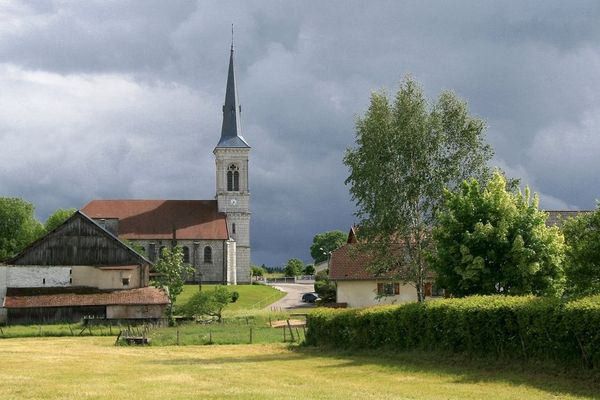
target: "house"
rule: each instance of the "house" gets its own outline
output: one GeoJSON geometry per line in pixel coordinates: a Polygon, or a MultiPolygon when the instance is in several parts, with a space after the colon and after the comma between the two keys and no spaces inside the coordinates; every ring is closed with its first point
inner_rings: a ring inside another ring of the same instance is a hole
{"type": "MultiPolygon", "coordinates": [[[[396,304],[417,301],[417,291],[414,285],[395,280],[390,276],[376,276],[367,269],[369,256],[354,250],[357,244],[357,228],[351,227],[346,244],[331,253],[329,272],[330,279],[336,283],[336,301],[351,307],[362,307],[383,304],[396,304]]],[[[432,282],[427,282],[425,289],[426,298],[438,293],[432,292],[432,282]]]]}
{"type": "Polygon", "coordinates": [[[159,257],[161,248],[176,244],[183,248],[184,261],[194,267],[195,273],[187,277],[189,281],[233,284],[250,283],[251,269],[250,223],[249,156],[250,146],[242,135],[241,124],[241,111],[236,86],[234,66],[234,49],[231,45],[220,139],[213,151],[216,164],[216,194],[214,199],[206,200],[108,200],[100,199],[89,201],[81,211],[120,238],[142,246],[149,259],[153,261],[159,257]]]}
{"type": "Polygon", "coordinates": [[[28,246],[4,265],[0,265],[0,321],[11,324],[39,322],[77,321],[86,316],[110,319],[161,319],[169,302],[165,291],[148,286],[151,262],[137,253],[104,228],[78,210],[61,225],[28,246]]]}
{"type": "MultiPolygon", "coordinates": [[[[350,307],[361,307],[382,304],[395,304],[413,301],[417,301],[417,292],[415,286],[385,277],[377,277],[367,270],[368,256],[353,250],[357,243],[357,228],[352,226],[348,236],[347,243],[332,253],[329,266],[329,275],[331,280],[336,282],[337,288],[337,302],[346,304],[350,307]]],[[[579,211],[549,210],[546,225],[561,227],[566,220],[576,216],[580,213],[585,213],[590,211],[579,211]]],[[[435,287],[432,276],[430,282],[425,282],[425,299],[443,296],[443,291],[435,287]]]]}

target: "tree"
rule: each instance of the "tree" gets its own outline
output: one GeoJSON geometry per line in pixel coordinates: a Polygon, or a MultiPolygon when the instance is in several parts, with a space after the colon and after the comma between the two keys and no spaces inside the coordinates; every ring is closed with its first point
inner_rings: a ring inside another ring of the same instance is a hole
{"type": "Polygon", "coordinates": [[[49,216],[44,225],[45,232],[49,232],[59,226],[69,218],[77,211],[75,208],[64,209],[58,208],[54,213],[49,216]]]}
{"type": "Polygon", "coordinates": [[[251,272],[252,276],[260,277],[264,276],[265,272],[265,271],[262,267],[254,265],[251,268],[251,272]]]}
{"type": "Polygon", "coordinates": [[[322,302],[327,303],[332,303],[336,301],[336,284],[329,279],[328,271],[321,271],[316,274],[314,287],[315,291],[319,296],[322,302]]]}
{"type": "Polygon", "coordinates": [[[232,300],[232,296],[225,286],[216,286],[213,291],[200,291],[195,293],[188,301],[183,308],[183,312],[187,315],[193,317],[198,317],[206,315],[216,317],[218,322],[221,322],[222,318],[222,313],[224,309],[232,300]]]}
{"type": "Polygon", "coordinates": [[[303,273],[306,275],[312,275],[316,272],[315,271],[314,265],[310,264],[307,264],[304,268],[303,273]]]}
{"type": "Polygon", "coordinates": [[[154,265],[154,271],[158,274],[153,282],[154,286],[165,290],[169,298],[170,302],[168,309],[169,318],[172,323],[173,316],[173,306],[178,295],[183,291],[184,279],[183,277],[190,273],[193,273],[193,268],[183,262],[183,249],[178,246],[171,248],[163,248],[159,259],[154,265]]]}
{"type": "Polygon", "coordinates": [[[310,250],[311,256],[316,264],[327,260],[329,256],[329,253],[339,248],[346,242],[347,234],[338,230],[334,230],[321,233],[314,236],[312,246],[311,244],[310,250]]]}
{"type": "Polygon", "coordinates": [[[565,272],[567,282],[566,285],[567,293],[571,295],[588,295],[600,293],[600,203],[598,203],[596,210],[590,213],[583,213],[574,218],[568,219],[563,226],[563,232],[565,237],[566,249],[565,272]]]}
{"type": "Polygon", "coordinates": [[[414,284],[420,301],[424,300],[424,281],[427,275],[426,255],[432,245],[430,231],[435,214],[443,202],[443,188],[455,189],[464,179],[472,177],[485,178],[488,174],[487,162],[493,153],[484,140],[485,123],[481,120],[469,115],[466,103],[450,92],[443,92],[433,107],[429,107],[420,87],[412,78],[405,78],[392,104],[384,91],[372,94],[369,109],[356,123],[356,147],[347,150],[343,161],[351,172],[345,183],[350,185],[350,193],[357,206],[356,216],[359,220],[360,243],[358,250],[369,254],[371,261],[369,268],[375,275],[384,274],[414,284]]]}
{"type": "Polygon", "coordinates": [[[500,172],[496,172],[484,189],[475,179],[464,183],[458,192],[445,191],[445,210],[439,213],[433,235],[436,245],[431,261],[432,268],[437,272],[438,284],[453,295],[460,296],[476,294],[499,294],[520,295],[524,294],[547,295],[561,295],[564,284],[562,265],[564,254],[564,239],[558,227],[546,227],[547,214],[538,209],[538,198],[535,194],[532,200],[528,187],[524,193],[507,191],[506,180],[500,172]]]}
{"type": "Polygon", "coordinates": [[[38,238],[43,234],[43,227],[36,219],[34,215],[34,206],[30,203],[24,200],[17,198],[10,198],[2,197],[0,200],[0,261],[10,258],[16,255],[25,247],[38,238]]]}
{"type": "Polygon", "coordinates": [[[301,275],[304,269],[304,264],[301,260],[294,258],[293,258],[287,261],[284,271],[286,276],[296,276],[301,275]]]}

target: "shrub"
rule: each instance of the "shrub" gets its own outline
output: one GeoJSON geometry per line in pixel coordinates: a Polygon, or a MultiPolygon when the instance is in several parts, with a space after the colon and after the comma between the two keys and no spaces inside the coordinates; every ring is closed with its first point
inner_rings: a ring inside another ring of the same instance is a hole
{"type": "Polygon", "coordinates": [[[238,300],[240,296],[239,292],[235,291],[231,293],[231,302],[234,303],[238,300]]]}
{"type": "Polygon", "coordinates": [[[373,348],[388,347],[399,350],[417,349],[464,353],[470,356],[523,359],[551,360],[568,364],[581,364],[588,368],[600,368],[600,295],[569,302],[553,298],[492,296],[473,296],[461,299],[449,299],[420,303],[346,310],[319,309],[308,315],[307,344],[326,345],[341,348],[373,348]]]}

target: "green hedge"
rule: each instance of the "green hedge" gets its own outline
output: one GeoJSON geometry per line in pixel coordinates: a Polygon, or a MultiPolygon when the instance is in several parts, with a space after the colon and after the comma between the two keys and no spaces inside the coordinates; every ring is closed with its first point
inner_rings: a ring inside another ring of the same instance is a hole
{"type": "Polygon", "coordinates": [[[388,347],[400,350],[416,349],[445,351],[504,358],[554,360],[559,362],[580,363],[589,368],[600,368],[600,295],[569,302],[548,298],[492,296],[474,296],[460,299],[447,299],[422,303],[411,303],[398,306],[386,306],[361,309],[328,309],[318,310],[308,315],[307,344],[333,346],[339,348],[371,348],[388,347]]]}

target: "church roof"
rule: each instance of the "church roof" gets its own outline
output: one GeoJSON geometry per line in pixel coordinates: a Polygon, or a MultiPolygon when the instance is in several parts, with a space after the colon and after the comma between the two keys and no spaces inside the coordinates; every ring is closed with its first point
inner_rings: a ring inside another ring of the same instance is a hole
{"type": "Polygon", "coordinates": [[[174,231],[177,239],[194,240],[198,239],[213,240],[227,240],[229,236],[227,231],[226,214],[218,212],[217,200],[92,200],[80,210],[92,219],[118,219],[118,236],[123,239],[134,239],[165,240],[172,239],[174,231]]]}
{"type": "Polygon", "coordinates": [[[241,108],[238,97],[237,92],[234,70],[234,51],[232,42],[230,57],[225,100],[223,107],[223,119],[221,136],[216,148],[249,148],[249,146],[241,134],[241,108]]]}

